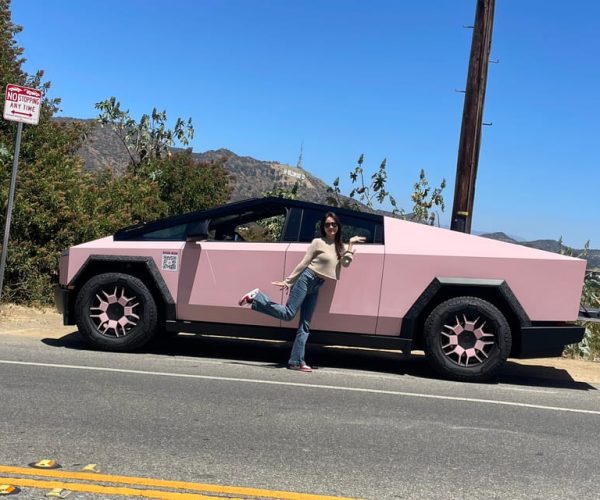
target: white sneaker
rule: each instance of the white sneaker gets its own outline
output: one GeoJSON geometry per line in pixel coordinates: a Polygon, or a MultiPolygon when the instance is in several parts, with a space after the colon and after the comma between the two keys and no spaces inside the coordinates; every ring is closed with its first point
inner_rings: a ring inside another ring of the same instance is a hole
{"type": "Polygon", "coordinates": [[[242,306],[248,303],[248,304],[252,303],[252,301],[259,291],[259,290],[260,289],[256,288],[242,296],[243,297],[238,301],[239,306],[242,306]]]}

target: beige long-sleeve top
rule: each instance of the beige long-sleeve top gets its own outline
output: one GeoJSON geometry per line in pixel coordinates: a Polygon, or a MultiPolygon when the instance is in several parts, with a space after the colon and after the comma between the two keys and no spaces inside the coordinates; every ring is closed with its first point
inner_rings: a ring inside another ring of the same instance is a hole
{"type": "Polygon", "coordinates": [[[325,279],[339,280],[341,267],[347,267],[351,264],[353,256],[353,252],[348,250],[347,244],[343,246],[345,250],[341,259],[338,259],[335,248],[335,243],[327,241],[323,238],[316,238],[311,243],[302,261],[297,265],[289,276],[284,280],[287,284],[292,285],[307,267],[312,270],[319,276],[325,279]]]}

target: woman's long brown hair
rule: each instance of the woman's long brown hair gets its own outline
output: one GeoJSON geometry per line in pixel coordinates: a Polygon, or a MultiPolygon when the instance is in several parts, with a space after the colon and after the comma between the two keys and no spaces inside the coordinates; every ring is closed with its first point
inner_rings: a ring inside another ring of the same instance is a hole
{"type": "Polygon", "coordinates": [[[327,235],[325,229],[325,222],[328,218],[332,218],[337,224],[337,231],[334,239],[336,252],[338,259],[341,259],[344,251],[344,246],[341,239],[342,231],[342,225],[339,218],[335,213],[331,212],[327,212],[321,221],[321,225],[320,229],[322,237],[326,239],[327,235]]]}

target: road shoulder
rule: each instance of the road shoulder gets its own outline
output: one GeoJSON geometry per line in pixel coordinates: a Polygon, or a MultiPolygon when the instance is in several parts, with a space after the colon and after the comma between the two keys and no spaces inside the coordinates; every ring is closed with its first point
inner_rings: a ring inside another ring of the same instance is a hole
{"type": "MultiPolygon", "coordinates": [[[[51,308],[34,308],[19,306],[11,304],[2,304],[0,308],[0,335],[42,339],[59,339],[76,331],[76,327],[71,325],[66,326],[62,324],[62,316],[51,308]]],[[[565,372],[574,382],[585,382],[591,384],[600,384],[600,362],[596,362],[564,358],[521,359],[510,359],[506,369],[514,376],[545,378],[565,377],[565,372]]]]}

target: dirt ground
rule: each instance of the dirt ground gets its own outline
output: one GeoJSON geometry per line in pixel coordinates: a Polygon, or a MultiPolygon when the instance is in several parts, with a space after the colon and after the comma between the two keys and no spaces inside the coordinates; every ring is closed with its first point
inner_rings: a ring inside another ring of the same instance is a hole
{"type": "MultiPolygon", "coordinates": [[[[63,326],[62,321],[62,316],[52,308],[31,308],[7,304],[0,306],[0,335],[19,335],[37,338],[60,338],[75,331],[77,327],[71,326],[63,326]]],[[[545,367],[554,368],[558,372],[567,372],[572,380],[579,382],[585,382],[593,384],[600,384],[600,362],[596,362],[563,358],[543,358],[523,360],[510,359],[512,365],[527,367],[545,367]]],[[[540,370],[541,376],[547,376],[548,370],[540,370]]]]}
{"type": "Polygon", "coordinates": [[[4,304],[0,306],[0,334],[15,335],[24,335],[33,337],[37,337],[42,335],[46,338],[59,338],[76,330],[75,326],[64,326],[62,323],[62,316],[53,308],[30,308],[8,304],[4,304]]]}

